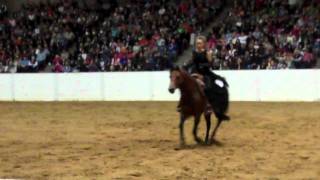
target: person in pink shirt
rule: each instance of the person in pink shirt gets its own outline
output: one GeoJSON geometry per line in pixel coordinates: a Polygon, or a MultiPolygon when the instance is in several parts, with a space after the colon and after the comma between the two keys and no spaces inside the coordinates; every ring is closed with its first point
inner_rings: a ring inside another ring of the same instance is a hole
{"type": "Polygon", "coordinates": [[[207,43],[208,44],[208,48],[211,49],[215,48],[217,44],[217,40],[215,36],[216,35],[212,35],[209,39],[207,43]]]}
{"type": "Polygon", "coordinates": [[[60,63],[57,63],[54,65],[53,72],[57,73],[61,73],[64,72],[64,68],[63,67],[60,63]]]}
{"type": "Polygon", "coordinates": [[[111,61],[111,71],[118,71],[120,68],[120,60],[121,56],[120,58],[120,53],[115,53],[111,61]]]}
{"type": "Polygon", "coordinates": [[[52,61],[53,65],[59,64],[63,64],[63,60],[58,54],[56,55],[55,55],[54,59],[52,61]]]}
{"type": "Polygon", "coordinates": [[[314,55],[310,52],[312,51],[307,50],[305,52],[304,50],[302,61],[304,65],[304,68],[310,68],[314,62],[314,55]]]}

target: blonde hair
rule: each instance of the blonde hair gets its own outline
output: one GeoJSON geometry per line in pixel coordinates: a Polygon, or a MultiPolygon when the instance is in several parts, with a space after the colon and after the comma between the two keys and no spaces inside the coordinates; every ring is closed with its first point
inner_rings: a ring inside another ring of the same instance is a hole
{"type": "Polygon", "coordinates": [[[200,35],[196,37],[196,41],[199,40],[200,40],[204,43],[208,42],[207,41],[207,38],[205,36],[201,35],[200,35]]]}

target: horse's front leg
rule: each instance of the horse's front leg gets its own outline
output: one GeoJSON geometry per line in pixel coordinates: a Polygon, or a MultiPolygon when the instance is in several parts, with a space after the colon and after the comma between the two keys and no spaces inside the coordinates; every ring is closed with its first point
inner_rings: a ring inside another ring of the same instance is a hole
{"type": "Polygon", "coordinates": [[[181,99],[178,103],[177,108],[177,112],[180,112],[181,114],[181,105],[182,107],[181,103],[182,105],[181,101],[181,99]]]}
{"type": "Polygon", "coordinates": [[[193,131],[194,138],[197,143],[202,143],[202,141],[197,135],[198,126],[200,121],[200,116],[198,115],[199,116],[195,116],[195,120],[194,124],[193,131]]]}
{"type": "Polygon", "coordinates": [[[180,145],[183,146],[185,145],[184,129],[185,116],[184,118],[184,116],[181,112],[180,117],[180,122],[179,126],[180,132],[180,145]]]}

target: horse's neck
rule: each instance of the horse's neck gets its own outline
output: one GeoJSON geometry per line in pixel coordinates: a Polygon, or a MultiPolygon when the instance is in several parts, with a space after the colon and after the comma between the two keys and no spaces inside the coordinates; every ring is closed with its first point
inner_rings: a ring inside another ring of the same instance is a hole
{"type": "Polygon", "coordinates": [[[180,89],[181,93],[182,96],[186,96],[190,98],[192,98],[194,94],[195,93],[199,93],[200,89],[196,87],[198,86],[196,81],[191,76],[187,75],[185,75],[185,79],[183,83],[182,84],[180,89]]]}

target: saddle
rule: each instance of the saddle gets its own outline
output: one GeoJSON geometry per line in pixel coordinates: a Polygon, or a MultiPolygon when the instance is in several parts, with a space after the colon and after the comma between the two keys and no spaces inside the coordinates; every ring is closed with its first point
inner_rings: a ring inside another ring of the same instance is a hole
{"type": "Polygon", "coordinates": [[[196,73],[190,75],[197,81],[197,82],[201,88],[205,88],[204,76],[196,73]]]}
{"type": "Polygon", "coordinates": [[[223,91],[223,89],[228,87],[228,85],[224,78],[223,78],[219,76],[215,77],[211,77],[211,76],[206,77],[200,74],[195,73],[190,75],[194,78],[200,86],[201,88],[210,89],[214,90],[216,93],[223,91]]]}

